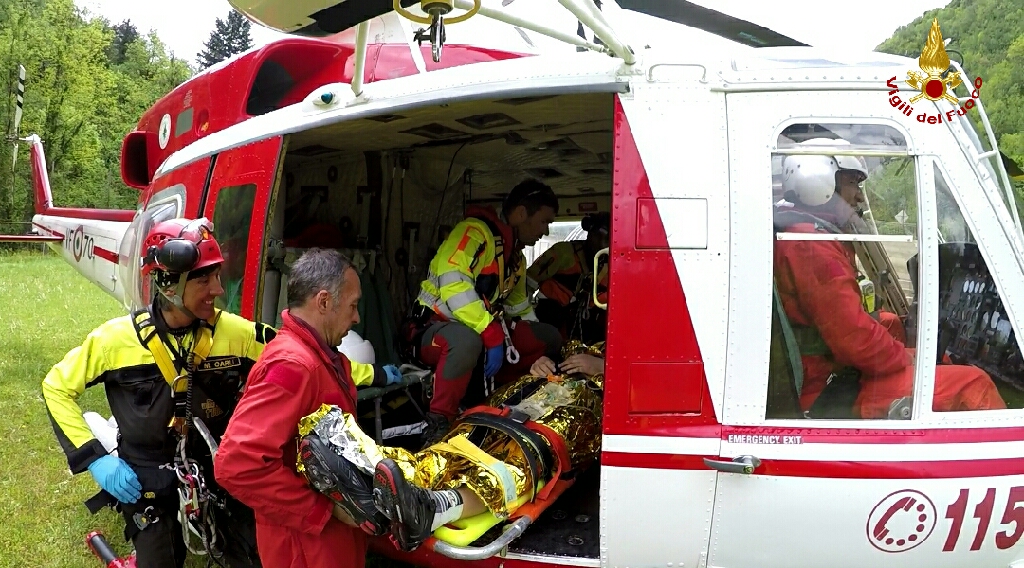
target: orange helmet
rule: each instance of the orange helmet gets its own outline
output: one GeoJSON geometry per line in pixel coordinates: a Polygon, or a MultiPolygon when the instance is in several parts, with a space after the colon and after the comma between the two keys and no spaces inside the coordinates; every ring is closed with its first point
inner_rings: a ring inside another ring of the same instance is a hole
{"type": "Polygon", "coordinates": [[[220,247],[213,234],[213,224],[205,218],[193,220],[179,218],[156,223],[146,237],[142,248],[143,258],[142,275],[146,276],[157,270],[165,275],[174,274],[183,274],[225,262],[220,247]]]}

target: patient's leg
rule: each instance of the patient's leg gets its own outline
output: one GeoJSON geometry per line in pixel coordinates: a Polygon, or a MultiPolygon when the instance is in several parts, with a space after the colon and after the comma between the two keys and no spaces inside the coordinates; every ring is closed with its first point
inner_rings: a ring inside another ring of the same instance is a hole
{"type": "Polygon", "coordinates": [[[399,548],[406,551],[414,550],[438,528],[463,518],[469,518],[485,512],[487,508],[483,500],[473,491],[466,487],[454,489],[436,490],[424,489],[408,481],[395,460],[385,459],[377,464],[374,479],[374,497],[378,507],[391,522],[392,533],[399,548]]]}

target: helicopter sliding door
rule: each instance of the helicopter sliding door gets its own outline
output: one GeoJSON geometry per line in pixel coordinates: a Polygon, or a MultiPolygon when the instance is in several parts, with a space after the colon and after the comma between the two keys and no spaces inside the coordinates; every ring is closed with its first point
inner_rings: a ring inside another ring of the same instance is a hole
{"type": "MultiPolygon", "coordinates": [[[[217,154],[213,173],[202,207],[203,215],[213,221],[216,234],[226,260],[220,277],[226,293],[217,299],[217,307],[253,320],[261,315],[256,313],[257,299],[263,283],[260,279],[264,238],[267,225],[270,198],[278,178],[284,146],[282,136],[276,136],[217,154]]],[[[262,314],[274,321],[276,314],[262,314]]]]}
{"type": "Polygon", "coordinates": [[[731,177],[732,213],[730,329],[721,455],[707,464],[720,472],[716,494],[709,567],[812,567],[826,563],[835,567],[1006,565],[1020,554],[1012,552],[1024,530],[1024,476],[1007,440],[1019,440],[1019,429],[1004,429],[1023,402],[1009,383],[1024,377],[1014,336],[1013,299],[1021,296],[1021,267],[997,214],[1002,200],[986,198],[973,168],[948,130],[895,113],[876,92],[728,93],[731,177]],[[961,176],[959,192],[948,181],[961,176]],[[998,277],[985,266],[1004,269],[998,277]]]}

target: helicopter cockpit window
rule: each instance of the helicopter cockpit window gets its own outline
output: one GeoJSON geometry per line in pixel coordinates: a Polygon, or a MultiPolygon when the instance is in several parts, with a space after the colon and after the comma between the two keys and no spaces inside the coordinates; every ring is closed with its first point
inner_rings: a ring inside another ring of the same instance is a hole
{"type": "Polygon", "coordinates": [[[254,183],[244,185],[224,187],[217,192],[213,223],[215,232],[220,243],[225,262],[221,272],[221,280],[225,293],[216,299],[216,306],[231,313],[240,314],[242,291],[242,284],[246,265],[247,247],[256,190],[254,183]]]}
{"type": "Polygon", "coordinates": [[[905,138],[896,130],[885,125],[796,124],[782,131],[773,158],[772,206],[775,236],[773,243],[773,314],[767,418],[860,419],[909,418],[915,364],[913,336],[909,340],[905,324],[918,318],[912,305],[912,282],[908,261],[918,253],[918,184],[914,159],[907,155],[905,138]]]}
{"type": "Polygon", "coordinates": [[[998,289],[979,250],[976,239],[968,225],[940,167],[933,163],[935,182],[939,240],[938,322],[936,383],[933,407],[935,411],[956,410],[998,409],[1005,405],[1012,408],[1024,408],[1024,364],[1014,328],[1004,309],[998,289]],[[943,382],[938,380],[941,375],[947,377],[943,382]]]}

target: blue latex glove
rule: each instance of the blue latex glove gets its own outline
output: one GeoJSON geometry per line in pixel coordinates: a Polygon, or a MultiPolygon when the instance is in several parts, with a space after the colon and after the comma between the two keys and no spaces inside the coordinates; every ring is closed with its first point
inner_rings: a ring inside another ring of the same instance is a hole
{"type": "Polygon", "coordinates": [[[485,364],[484,375],[486,379],[494,376],[497,374],[501,367],[505,358],[504,345],[500,344],[487,349],[485,357],[485,364]]]}
{"type": "Polygon", "coordinates": [[[390,385],[397,384],[401,382],[403,377],[397,366],[393,365],[384,365],[383,369],[387,377],[386,385],[390,385]]]}
{"type": "Polygon", "coordinates": [[[109,454],[103,456],[90,464],[88,469],[98,484],[119,501],[125,503],[134,503],[141,497],[141,487],[135,472],[126,462],[119,458],[109,454]]]}

